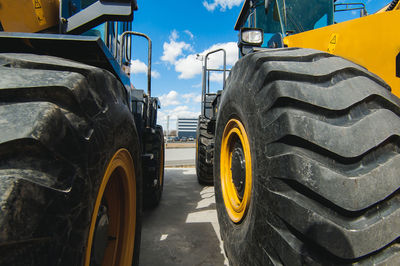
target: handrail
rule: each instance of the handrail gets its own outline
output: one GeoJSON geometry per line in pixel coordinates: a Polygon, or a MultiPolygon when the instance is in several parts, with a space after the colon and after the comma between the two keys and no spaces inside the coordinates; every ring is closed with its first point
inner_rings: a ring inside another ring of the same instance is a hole
{"type": "Polygon", "coordinates": [[[119,52],[119,61],[122,66],[123,62],[123,52],[125,44],[125,40],[127,35],[133,35],[146,38],[148,41],[148,62],[147,83],[147,110],[146,123],[146,127],[149,128],[151,127],[150,123],[151,117],[151,105],[150,107],[151,99],[151,82],[152,52],[152,42],[150,38],[145,34],[139,32],[131,31],[125,31],[121,36],[121,44],[119,52]]]}
{"type": "Polygon", "coordinates": [[[152,55],[152,42],[150,38],[145,34],[139,32],[131,31],[125,31],[121,36],[121,44],[119,54],[119,61],[122,66],[123,60],[123,49],[125,45],[125,39],[126,35],[133,35],[143,37],[147,39],[148,41],[148,63],[147,82],[148,87],[147,89],[147,93],[150,98],[151,96],[151,81],[152,55]]]}
{"type": "MultiPolygon", "coordinates": [[[[205,115],[205,103],[207,91],[207,74],[211,71],[223,71],[223,89],[225,88],[226,78],[226,70],[227,72],[226,65],[226,53],[225,49],[221,48],[209,52],[205,55],[204,60],[203,68],[202,85],[202,114],[205,115]],[[218,52],[223,52],[223,70],[209,69],[207,67],[207,62],[209,55],[213,54],[218,52]]],[[[208,89],[209,91],[209,87],[208,85],[208,89]]]]}

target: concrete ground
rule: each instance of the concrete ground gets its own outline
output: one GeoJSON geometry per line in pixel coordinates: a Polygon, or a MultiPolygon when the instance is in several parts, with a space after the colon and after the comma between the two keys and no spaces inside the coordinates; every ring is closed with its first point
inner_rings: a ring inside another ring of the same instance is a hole
{"type": "Polygon", "coordinates": [[[202,186],[198,184],[194,168],[166,168],[165,175],[164,192],[159,206],[153,210],[148,210],[144,212],[142,235],[142,242],[140,260],[140,265],[147,266],[176,266],[183,265],[188,266],[195,265],[209,266],[229,265],[224,255],[222,245],[219,234],[219,227],[215,208],[214,187],[202,186]]]}
{"type": "Polygon", "coordinates": [[[195,165],[195,148],[169,148],[165,149],[165,167],[194,167],[195,165]]]}

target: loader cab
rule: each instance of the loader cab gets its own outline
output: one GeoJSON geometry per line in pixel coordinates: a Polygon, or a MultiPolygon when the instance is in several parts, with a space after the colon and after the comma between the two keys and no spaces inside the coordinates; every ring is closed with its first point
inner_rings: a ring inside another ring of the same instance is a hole
{"type": "Polygon", "coordinates": [[[330,0],[309,0],[305,1],[291,0],[246,0],[243,5],[241,12],[235,25],[235,30],[240,30],[243,28],[255,28],[262,29],[264,33],[262,47],[269,47],[268,43],[275,34],[279,34],[282,38],[286,36],[322,27],[333,24],[334,14],[334,1],[330,0]]]}

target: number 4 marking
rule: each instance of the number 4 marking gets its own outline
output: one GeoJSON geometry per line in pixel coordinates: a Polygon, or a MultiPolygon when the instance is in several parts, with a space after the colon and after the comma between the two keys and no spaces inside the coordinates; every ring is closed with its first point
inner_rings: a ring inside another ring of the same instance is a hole
{"type": "Polygon", "coordinates": [[[330,40],[328,45],[327,52],[332,53],[334,53],[339,39],[339,35],[335,33],[333,33],[330,37],[330,39],[328,40],[330,40]]]}

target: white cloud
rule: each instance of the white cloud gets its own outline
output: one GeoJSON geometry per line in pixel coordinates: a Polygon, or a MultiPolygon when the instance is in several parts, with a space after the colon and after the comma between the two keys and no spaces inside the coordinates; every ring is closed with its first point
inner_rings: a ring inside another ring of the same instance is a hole
{"type": "MultiPolygon", "coordinates": [[[[148,69],[146,64],[143,62],[137,59],[135,60],[131,60],[131,74],[147,74],[148,69]]],[[[158,78],[160,77],[160,73],[154,70],[152,70],[151,75],[152,73],[152,78],[158,78]]]]}
{"type": "MultiPolygon", "coordinates": [[[[210,77],[210,81],[212,81],[222,83],[223,81],[223,73],[218,73],[214,72],[212,73],[211,73],[210,77]]],[[[228,75],[227,73],[226,78],[228,75]]]]}
{"type": "Polygon", "coordinates": [[[143,62],[139,60],[131,60],[131,73],[135,74],[142,73],[147,73],[147,65],[143,62]]]}
{"type": "Polygon", "coordinates": [[[171,33],[169,38],[171,39],[169,40],[175,40],[179,38],[178,32],[174,29],[171,33]]]}
{"type": "Polygon", "coordinates": [[[151,71],[151,77],[157,79],[160,77],[160,73],[156,71],[151,71]]]}
{"type": "MultiPolygon", "coordinates": [[[[167,125],[168,115],[169,117],[169,130],[176,130],[176,125],[177,119],[178,117],[185,118],[197,118],[201,112],[192,110],[189,106],[185,105],[181,105],[171,109],[162,109],[158,111],[158,115],[157,116],[158,120],[157,123],[162,125],[164,130],[167,130],[167,125]]],[[[199,106],[198,111],[200,108],[200,104],[199,106]]]]}
{"type": "Polygon", "coordinates": [[[180,94],[174,90],[171,90],[168,94],[164,94],[158,97],[161,102],[162,107],[172,106],[177,105],[179,105],[183,103],[200,103],[201,101],[201,94],[199,93],[194,93],[180,94]]]}
{"type": "Polygon", "coordinates": [[[203,1],[203,6],[209,11],[213,11],[217,8],[219,7],[220,9],[220,11],[224,12],[227,8],[230,9],[231,9],[235,6],[237,6],[241,5],[242,2],[243,4],[243,0],[212,0],[214,1],[210,3],[207,1],[203,1]]]}
{"type": "Polygon", "coordinates": [[[183,54],[183,51],[192,51],[192,49],[191,45],[182,41],[180,42],[176,42],[179,37],[177,30],[173,30],[170,35],[169,40],[169,42],[164,42],[163,47],[163,54],[161,58],[162,61],[168,62],[172,64],[174,64],[177,58],[183,54]]]}
{"type": "MultiPolygon", "coordinates": [[[[161,59],[162,61],[167,62],[174,66],[175,71],[179,73],[178,78],[181,79],[191,79],[202,72],[202,61],[198,59],[198,54],[191,53],[193,54],[184,55],[185,51],[193,52],[193,49],[191,45],[182,41],[178,41],[179,35],[177,31],[173,30],[169,37],[169,42],[165,42],[163,45],[164,49],[161,59]]],[[[236,42],[229,42],[225,43],[221,43],[215,44],[200,53],[202,56],[211,51],[222,48],[227,52],[226,62],[227,66],[231,66],[238,60],[238,50],[236,42]]],[[[207,63],[208,67],[221,69],[223,65],[223,60],[222,53],[218,53],[209,56],[207,63]]],[[[222,81],[221,75],[212,74],[212,81],[222,81]]],[[[193,34],[188,30],[183,31],[191,38],[193,38],[193,34]]]]}
{"type": "Polygon", "coordinates": [[[167,94],[162,95],[158,97],[160,99],[162,108],[158,111],[158,119],[157,123],[163,126],[164,130],[168,129],[167,128],[167,121],[169,115],[169,130],[176,130],[176,122],[178,117],[189,118],[196,118],[200,115],[200,110],[201,94],[192,92],[184,94],[180,94],[176,91],[172,90],[167,94]]]}
{"type": "Polygon", "coordinates": [[[190,87],[194,88],[201,88],[202,87],[202,83],[201,82],[196,84],[195,84],[190,87]]]}
{"type": "Polygon", "coordinates": [[[181,117],[186,118],[194,118],[198,116],[199,114],[199,112],[191,111],[188,105],[182,105],[177,107],[172,110],[170,110],[172,114],[172,117],[175,118],[181,117]]]}
{"type": "Polygon", "coordinates": [[[185,30],[184,33],[185,33],[189,36],[191,40],[195,37],[194,36],[189,30],[185,30]]]}
{"type": "Polygon", "coordinates": [[[180,103],[179,98],[178,100],[179,95],[177,91],[172,90],[167,94],[165,94],[158,97],[161,103],[161,106],[164,107],[174,105],[179,105],[180,103]]]}
{"type": "MultiPolygon", "coordinates": [[[[192,54],[180,59],[175,62],[175,70],[181,74],[177,77],[180,79],[189,79],[194,77],[202,72],[202,62],[196,59],[198,55],[192,54]]],[[[216,44],[205,50],[200,54],[204,55],[209,52],[217,49],[224,48],[227,54],[226,61],[227,65],[233,65],[237,61],[238,57],[238,50],[236,42],[230,42],[226,43],[222,43],[216,44]]],[[[208,68],[222,68],[223,64],[223,60],[222,53],[215,53],[217,54],[210,55],[207,64],[208,68]]],[[[217,77],[215,74],[213,78],[217,77]]]]}
{"type": "Polygon", "coordinates": [[[183,94],[182,97],[185,101],[185,103],[188,103],[192,101],[192,102],[199,103],[201,102],[201,94],[191,93],[187,93],[189,94],[183,94]]]}
{"type": "MultiPolygon", "coordinates": [[[[222,43],[216,44],[210,47],[210,48],[203,52],[203,54],[220,48],[225,49],[227,54],[226,57],[226,61],[227,65],[234,65],[238,59],[238,50],[237,43],[235,42],[230,42],[226,43],[222,43]]],[[[208,63],[211,67],[222,66],[223,62],[222,56],[218,56],[214,57],[210,57],[210,59],[208,63]]]]}
{"type": "Polygon", "coordinates": [[[179,59],[175,64],[175,70],[181,74],[177,77],[180,79],[189,79],[200,73],[201,73],[202,66],[202,62],[196,59],[197,55],[191,54],[184,58],[179,59]]]}

